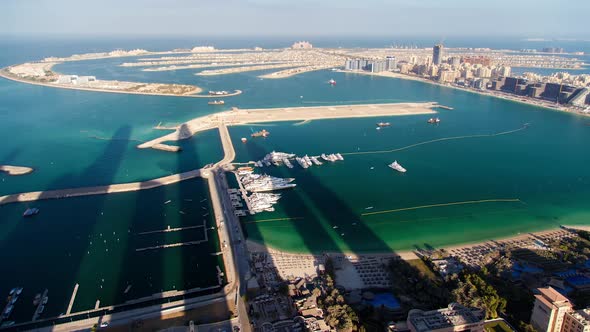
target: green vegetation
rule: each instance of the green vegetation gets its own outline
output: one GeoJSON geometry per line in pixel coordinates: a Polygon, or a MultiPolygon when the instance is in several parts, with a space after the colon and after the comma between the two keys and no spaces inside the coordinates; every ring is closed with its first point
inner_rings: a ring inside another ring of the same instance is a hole
{"type": "Polygon", "coordinates": [[[422,274],[429,279],[434,282],[436,282],[438,278],[436,274],[434,273],[424,261],[420,259],[415,259],[413,260],[408,260],[407,262],[410,266],[415,268],[416,269],[422,274]]]}
{"type": "Polygon", "coordinates": [[[476,307],[485,309],[486,313],[486,319],[492,319],[497,318],[499,314],[505,312],[507,300],[499,296],[495,288],[488,284],[486,281],[476,274],[465,274],[461,279],[458,284],[457,288],[452,291],[452,293],[458,303],[468,307],[476,307]]]}
{"type": "Polygon", "coordinates": [[[485,324],[484,329],[487,332],[514,332],[510,327],[510,326],[503,321],[494,321],[485,324]]]}
{"type": "Polygon", "coordinates": [[[324,283],[326,287],[325,296],[318,298],[318,305],[324,310],[326,323],[333,328],[339,331],[349,332],[354,331],[363,331],[358,315],[349,305],[345,303],[345,299],[338,289],[334,288],[334,269],[333,264],[329,258],[325,263],[326,275],[324,278],[324,283]]]}
{"type": "Polygon", "coordinates": [[[398,295],[401,301],[403,307],[407,310],[414,308],[428,310],[437,308],[446,307],[451,301],[451,295],[444,282],[433,273],[423,261],[416,262],[412,261],[410,262],[398,259],[393,259],[390,263],[390,276],[392,281],[394,294],[398,295]]]}

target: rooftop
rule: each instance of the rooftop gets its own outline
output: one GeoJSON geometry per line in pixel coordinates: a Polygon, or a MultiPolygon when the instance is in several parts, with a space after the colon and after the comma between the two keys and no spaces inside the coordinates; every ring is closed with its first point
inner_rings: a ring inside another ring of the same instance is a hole
{"type": "Polygon", "coordinates": [[[537,291],[541,294],[535,294],[535,298],[543,303],[549,307],[553,306],[560,307],[572,307],[572,305],[568,299],[560,293],[555,290],[554,288],[550,287],[546,287],[544,288],[538,288],[537,291]]]}
{"type": "Polygon", "coordinates": [[[410,311],[408,316],[408,320],[415,328],[419,332],[423,332],[456,326],[471,324],[483,323],[485,315],[483,310],[475,308],[470,308],[464,307],[456,303],[451,303],[448,308],[429,311],[424,311],[415,309],[410,311]]]}

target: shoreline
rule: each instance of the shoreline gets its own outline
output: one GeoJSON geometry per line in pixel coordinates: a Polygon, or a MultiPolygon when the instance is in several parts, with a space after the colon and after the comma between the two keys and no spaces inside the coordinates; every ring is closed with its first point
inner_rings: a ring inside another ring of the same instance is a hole
{"type": "Polygon", "coordinates": [[[590,117],[590,113],[586,113],[570,111],[559,107],[552,106],[547,104],[549,102],[542,100],[531,100],[527,99],[523,100],[523,98],[530,98],[525,96],[518,96],[514,95],[513,97],[500,91],[488,90],[479,91],[475,89],[465,88],[444,84],[425,78],[417,76],[390,72],[373,73],[360,71],[348,71],[340,69],[336,72],[382,77],[387,78],[394,78],[413,81],[420,82],[437,86],[444,87],[475,94],[485,96],[501,99],[508,101],[519,103],[555,111],[586,117],[590,117]]]}
{"type": "MultiPolygon", "coordinates": [[[[198,86],[194,86],[197,90],[196,94],[176,94],[166,93],[129,91],[108,89],[86,87],[68,86],[60,84],[30,80],[18,77],[8,73],[7,67],[0,69],[0,77],[9,80],[21,83],[54,88],[74,90],[85,91],[109,93],[113,93],[135,95],[164,96],[162,97],[177,97],[200,98],[216,98],[236,96],[242,93],[242,90],[236,90],[232,93],[220,96],[219,95],[199,94],[204,90],[198,86]]],[[[144,84],[148,84],[148,83],[136,82],[131,82],[129,83],[144,84]]],[[[160,84],[158,83],[149,83],[150,84],[160,84]]],[[[54,72],[58,74],[60,73],[54,72]]]]}
{"type": "MultiPolygon", "coordinates": [[[[358,257],[362,256],[369,257],[384,257],[388,256],[395,257],[399,257],[404,260],[410,260],[420,258],[416,254],[417,250],[391,250],[390,252],[376,251],[362,251],[358,252],[346,251],[323,251],[319,252],[299,251],[293,251],[280,249],[266,245],[251,239],[246,239],[247,245],[250,252],[263,252],[271,254],[280,254],[310,256],[335,255],[340,255],[358,257]]],[[[469,249],[484,245],[490,242],[509,243],[530,239],[560,230],[586,230],[590,231],[590,226],[576,225],[571,225],[567,226],[563,225],[557,228],[553,226],[546,229],[530,232],[494,238],[472,242],[465,242],[447,245],[434,248],[436,250],[442,250],[449,252],[454,250],[469,249]]]]}

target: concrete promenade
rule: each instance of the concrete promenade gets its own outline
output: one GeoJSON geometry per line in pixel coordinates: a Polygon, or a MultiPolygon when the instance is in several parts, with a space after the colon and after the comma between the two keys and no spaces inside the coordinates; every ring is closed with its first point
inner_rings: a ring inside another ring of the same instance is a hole
{"type": "Polygon", "coordinates": [[[378,117],[412,115],[437,113],[434,109],[438,105],[432,101],[427,103],[409,103],[375,104],[344,105],[332,106],[295,107],[285,108],[255,109],[234,110],[217,113],[193,119],[177,127],[174,132],[138,145],[138,148],[152,148],[168,141],[175,141],[189,138],[199,132],[216,128],[222,123],[228,126],[235,125],[242,125],[250,123],[280,122],[289,121],[305,121],[327,119],[378,117]]]}
{"type": "Polygon", "coordinates": [[[186,172],[163,177],[140,182],[107,185],[103,186],[86,187],[54,190],[30,192],[0,196],[0,205],[4,204],[20,202],[25,202],[48,199],[54,199],[94,195],[126,192],[149,189],[171,184],[201,176],[201,169],[186,172]]]}

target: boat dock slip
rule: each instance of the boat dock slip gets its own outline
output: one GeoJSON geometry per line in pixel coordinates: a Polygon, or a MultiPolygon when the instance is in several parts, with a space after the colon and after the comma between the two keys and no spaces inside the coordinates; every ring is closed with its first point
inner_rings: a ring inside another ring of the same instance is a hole
{"type": "Polygon", "coordinates": [[[205,227],[205,224],[201,225],[191,226],[184,227],[174,228],[169,228],[161,230],[147,231],[138,233],[138,235],[144,235],[157,233],[161,233],[174,232],[191,229],[199,228],[201,227],[205,227]]]}
{"type": "Polygon", "coordinates": [[[95,309],[94,307],[95,311],[97,309],[99,309],[100,305],[100,300],[97,299],[95,305],[95,309]]]}
{"type": "Polygon", "coordinates": [[[156,146],[160,146],[165,142],[186,139],[199,132],[229,125],[241,125],[251,123],[256,123],[290,121],[304,121],[326,119],[373,117],[395,116],[425,114],[432,114],[437,112],[432,109],[439,106],[433,102],[425,103],[405,103],[383,104],[368,104],[325,106],[259,109],[237,109],[208,115],[191,120],[183,124],[172,133],[138,145],[138,148],[152,148],[156,146]]]}
{"type": "Polygon", "coordinates": [[[136,252],[159,249],[170,248],[184,246],[193,245],[197,245],[208,241],[208,239],[203,239],[205,240],[201,240],[185,242],[170,244],[154,246],[136,249],[136,252]]]}
{"type": "Polygon", "coordinates": [[[76,284],[73,291],[68,307],[66,313],[66,315],[68,315],[70,314],[74,303],[75,297],[76,297],[79,286],[79,284],[76,284]]]}

